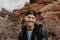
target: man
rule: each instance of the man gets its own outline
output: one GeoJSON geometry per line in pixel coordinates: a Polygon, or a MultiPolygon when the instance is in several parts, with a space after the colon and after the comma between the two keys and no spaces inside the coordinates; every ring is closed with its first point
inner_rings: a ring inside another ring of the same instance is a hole
{"type": "Polygon", "coordinates": [[[18,40],[48,40],[47,36],[47,32],[46,31],[43,27],[42,24],[39,25],[35,23],[36,21],[36,12],[32,10],[30,10],[26,12],[24,19],[26,23],[26,24],[22,29],[22,30],[19,34],[18,40]]]}

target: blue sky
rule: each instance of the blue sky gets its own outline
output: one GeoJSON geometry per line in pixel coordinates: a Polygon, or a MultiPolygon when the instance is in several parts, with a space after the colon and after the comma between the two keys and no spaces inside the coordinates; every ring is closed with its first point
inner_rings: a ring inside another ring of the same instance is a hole
{"type": "Polygon", "coordinates": [[[26,2],[29,2],[29,0],[0,0],[0,9],[3,8],[7,9],[8,10],[19,9],[23,7],[26,2]]]}

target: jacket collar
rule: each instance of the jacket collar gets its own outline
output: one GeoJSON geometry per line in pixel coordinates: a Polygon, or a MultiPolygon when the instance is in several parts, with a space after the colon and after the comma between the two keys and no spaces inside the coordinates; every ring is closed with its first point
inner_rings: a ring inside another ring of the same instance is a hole
{"type": "MultiPolygon", "coordinates": [[[[36,34],[38,30],[38,29],[42,27],[42,25],[37,25],[35,22],[34,27],[32,34],[32,40],[34,40],[36,34]]],[[[22,29],[23,34],[25,39],[23,40],[27,40],[27,29],[26,24],[22,29]]]]}

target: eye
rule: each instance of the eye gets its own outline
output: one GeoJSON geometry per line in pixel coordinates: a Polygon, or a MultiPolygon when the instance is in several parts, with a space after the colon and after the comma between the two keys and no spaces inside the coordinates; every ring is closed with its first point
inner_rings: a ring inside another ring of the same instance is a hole
{"type": "Polygon", "coordinates": [[[30,18],[32,17],[27,17],[30,18]]]}
{"type": "Polygon", "coordinates": [[[36,19],[34,17],[31,19],[36,19]]]}

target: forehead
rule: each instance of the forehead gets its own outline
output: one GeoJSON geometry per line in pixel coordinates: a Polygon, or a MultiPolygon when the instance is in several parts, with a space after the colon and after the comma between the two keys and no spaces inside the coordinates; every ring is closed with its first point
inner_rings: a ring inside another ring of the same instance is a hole
{"type": "Polygon", "coordinates": [[[30,14],[24,17],[35,17],[36,18],[34,15],[30,14]]]}

